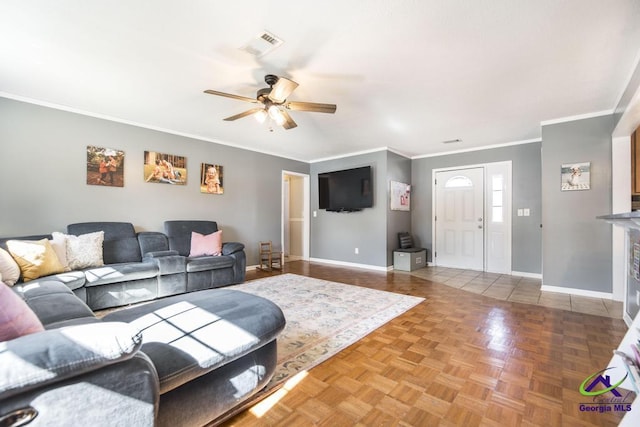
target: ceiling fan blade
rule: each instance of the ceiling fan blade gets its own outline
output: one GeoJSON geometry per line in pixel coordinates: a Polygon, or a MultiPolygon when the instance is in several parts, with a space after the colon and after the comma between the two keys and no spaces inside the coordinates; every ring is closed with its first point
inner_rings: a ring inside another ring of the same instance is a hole
{"type": "Polygon", "coordinates": [[[277,81],[273,86],[271,91],[268,96],[269,99],[275,103],[279,104],[284,102],[289,95],[298,87],[298,83],[283,77],[279,77],[277,81]]]}
{"type": "Polygon", "coordinates": [[[310,102],[298,102],[293,101],[285,103],[285,108],[296,111],[320,112],[323,113],[335,113],[337,106],[334,104],[312,103],[310,102]]]}
{"type": "Polygon", "coordinates": [[[233,121],[256,113],[265,109],[261,108],[254,108],[244,112],[225,118],[224,121],[233,121]]]}
{"type": "Polygon", "coordinates": [[[226,97],[236,99],[247,102],[256,103],[260,102],[257,99],[246,97],[238,95],[230,94],[213,90],[204,90],[205,93],[214,95],[226,97]]]}
{"type": "Polygon", "coordinates": [[[297,127],[296,123],[288,113],[286,110],[280,110],[282,114],[285,119],[285,121],[282,125],[284,129],[291,129],[297,127]]]}

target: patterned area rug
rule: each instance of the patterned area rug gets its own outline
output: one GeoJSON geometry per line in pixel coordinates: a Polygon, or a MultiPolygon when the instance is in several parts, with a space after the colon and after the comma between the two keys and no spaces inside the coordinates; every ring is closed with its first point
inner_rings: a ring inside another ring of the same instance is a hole
{"type": "Polygon", "coordinates": [[[228,288],[257,295],[268,299],[280,306],[287,320],[286,327],[278,338],[278,364],[274,375],[266,390],[273,388],[299,372],[314,367],[360,339],[379,327],[423,301],[423,298],[370,289],[291,274],[285,274],[256,280],[228,288]]]}

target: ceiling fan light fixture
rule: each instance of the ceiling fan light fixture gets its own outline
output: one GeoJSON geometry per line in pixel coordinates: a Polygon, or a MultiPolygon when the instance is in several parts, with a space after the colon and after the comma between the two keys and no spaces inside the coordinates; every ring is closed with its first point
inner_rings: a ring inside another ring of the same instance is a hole
{"type": "MultiPolygon", "coordinates": [[[[258,122],[263,123],[268,119],[287,130],[297,127],[297,124],[287,110],[300,111],[317,112],[333,114],[336,110],[336,104],[329,104],[295,101],[286,101],[290,94],[298,87],[297,83],[285,77],[281,77],[271,74],[266,74],[265,81],[270,87],[258,89],[255,99],[239,95],[231,94],[210,89],[203,91],[208,94],[230,98],[259,105],[253,108],[223,119],[225,121],[234,121],[252,115],[258,122]]],[[[266,35],[263,39],[271,43],[273,37],[270,35],[266,35]]]]}
{"type": "Polygon", "coordinates": [[[268,113],[263,109],[254,114],[254,116],[259,123],[264,123],[268,115],[268,113]]]}
{"type": "Polygon", "coordinates": [[[270,105],[268,109],[268,114],[277,124],[281,126],[285,123],[286,119],[283,114],[280,110],[276,105],[270,105]]]}

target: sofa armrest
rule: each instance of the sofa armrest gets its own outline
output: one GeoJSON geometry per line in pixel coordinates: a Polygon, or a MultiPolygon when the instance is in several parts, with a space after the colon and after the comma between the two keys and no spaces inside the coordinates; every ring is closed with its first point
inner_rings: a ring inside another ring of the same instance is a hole
{"type": "Polygon", "coordinates": [[[222,244],[222,254],[225,255],[230,255],[237,252],[244,250],[244,244],[237,242],[227,242],[222,244]]]}
{"type": "Polygon", "coordinates": [[[179,255],[177,251],[173,250],[168,250],[166,251],[159,251],[146,253],[142,261],[153,263],[158,267],[160,276],[186,272],[186,257],[179,255]]]}
{"type": "Polygon", "coordinates": [[[156,251],[148,252],[144,254],[143,259],[150,259],[163,257],[168,256],[179,256],[178,252],[174,250],[163,250],[161,251],[156,251]]]}
{"type": "Polygon", "coordinates": [[[105,322],[71,326],[30,334],[8,341],[0,342],[0,401],[22,392],[44,386],[92,371],[131,358],[141,346],[142,336],[137,329],[127,323],[115,322],[105,322]]]}

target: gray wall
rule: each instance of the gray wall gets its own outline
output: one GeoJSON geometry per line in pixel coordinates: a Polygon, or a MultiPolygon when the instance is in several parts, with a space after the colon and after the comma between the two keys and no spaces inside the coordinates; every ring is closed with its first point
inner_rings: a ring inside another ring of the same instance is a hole
{"type": "Polygon", "coordinates": [[[63,231],[68,223],[88,221],[125,221],[133,223],[138,231],[148,230],[161,231],[165,219],[201,219],[218,221],[225,241],[237,240],[247,245],[248,265],[257,263],[257,245],[260,240],[280,241],[282,169],[309,174],[309,164],[212,143],[6,99],[0,97],[0,193],[2,200],[0,215],[0,237],[63,231]],[[125,183],[123,188],[86,185],[86,145],[120,149],[125,151],[125,183]],[[186,187],[144,182],[142,168],[145,149],[187,157],[188,180],[186,187]],[[199,170],[202,162],[219,164],[224,167],[224,195],[201,194],[199,187],[199,170]]]}
{"type": "Polygon", "coordinates": [[[542,168],[543,241],[544,247],[543,270],[543,285],[555,286],[605,292],[612,292],[611,225],[595,217],[611,213],[611,136],[614,120],[612,115],[543,126],[542,131],[543,145],[542,168]],[[560,170],[563,163],[591,162],[591,189],[582,191],[560,191],[560,170]]]}
{"type": "Polygon", "coordinates": [[[411,184],[411,159],[402,156],[389,151],[387,154],[387,197],[385,201],[388,210],[387,219],[387,265],[393,265],[393,250],[399,248],[397,234],[400,232],[411,232],[411,211],[395,211],[390,209],[390,203],[389,196],[390,190],[389,181],[394,181],[404,183],[411,184]]]}
{"type": "Polygon", "coordinates": [[[311,218],[310,242],[311,240],[310,256],[313,258],[382,267],[388,267],[387,244],[387,170],[387,150],[377,152],[314,163],[310,166],[310,208],[312,212],[316,210],[317,216],[311,218]],[[371,165],[375,189],[373,207],[350,213],[327,212],[318,208],[318,173],[354,168],[371,165]],[[355,248],[359,248],[359,254],[354,253],[355,248]]]}
{"type": "Polygon", "coordinates": [[[433,243],[432,228],[432,171],[435,169],[512,160],[512,271],[538,274],[542,272],[542,235],[540,227],[542,211],[541,202],[541,142],[530,143],[477,151],[416,159],[412,163],[412,231],[419,245],[428,249],[428,257],[431,261],[433,243]],[[516,215],[518,208],[530,208],[530,217],[516,215]]]}

